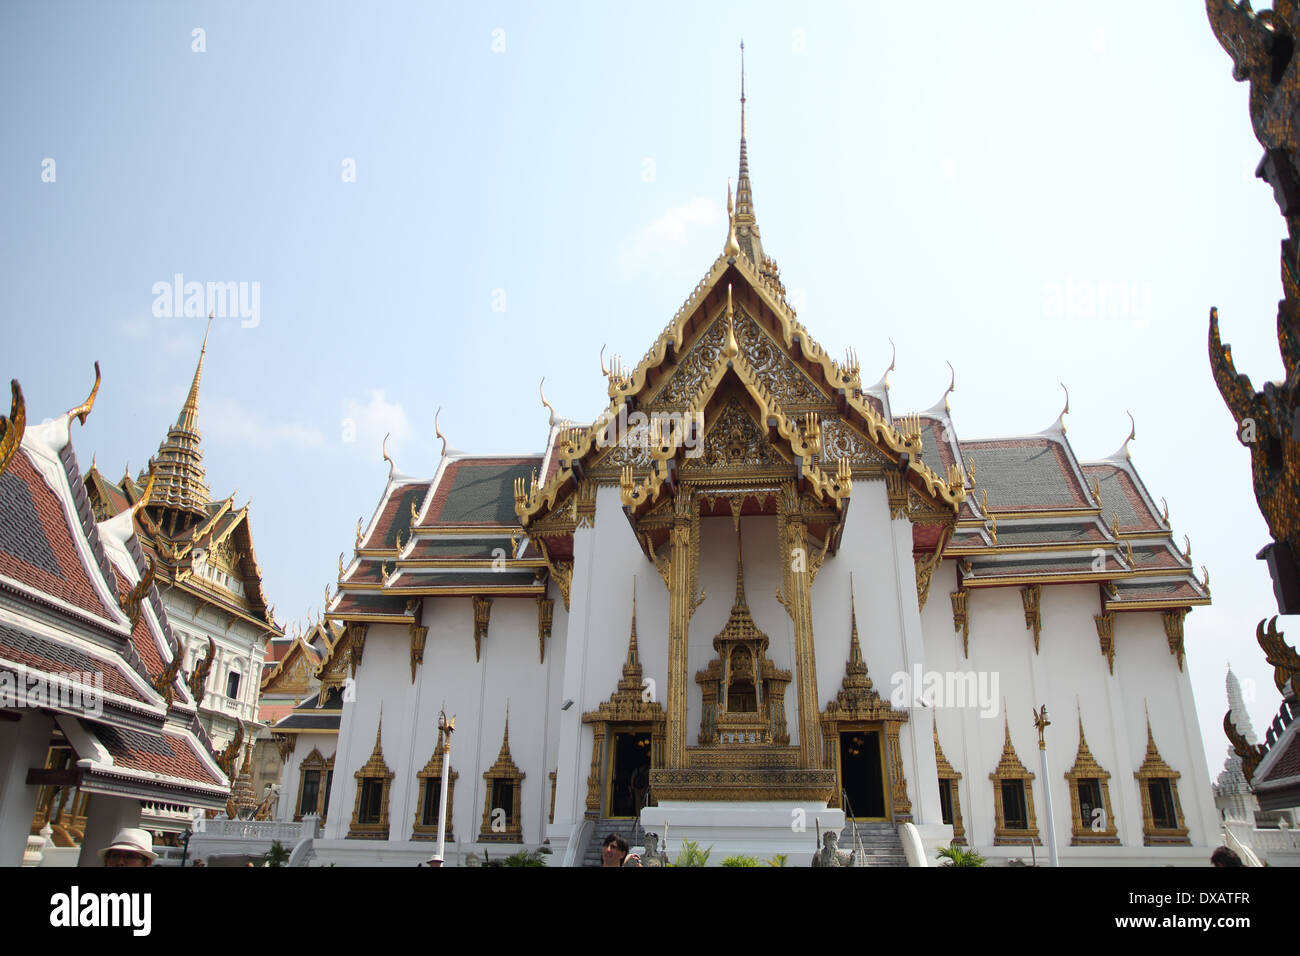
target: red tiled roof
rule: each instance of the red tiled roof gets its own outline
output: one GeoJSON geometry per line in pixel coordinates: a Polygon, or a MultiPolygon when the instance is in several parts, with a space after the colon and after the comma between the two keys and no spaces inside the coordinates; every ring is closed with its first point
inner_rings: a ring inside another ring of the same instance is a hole
{"type": "Polygon", "coordinates": [[[410,510],[413,501],[418,509],[429,487],[430,482],[419,482],[399,486],[393,489],[361,547],[365,549],[394,548],[397,531],[401,531],[404,543],[409,540],[411,523],[410,510]]]}
{"type": "Polygon", "coordinates": [[[1255,783],[1276,781],[1290,777],[1300,775],[1300,733],[1293,733],[1289,742],[1287,750],[1275,761],[1266,778],[1255,783]]]}
{"type": "MultiPolygon", "coordinates": [[[[1101,481],[1113,480],[1117,483],[1136,520],[1131,517],[1127,510],[1120,511],[1120,529],[1124,531],[1137,530],[1164,530],[1163,524],[1151,511],[1138,491],[1131,477],[1125,469],[1108,464],[1081,465],[1084,474],[1090,478],[1096,477],[1101,481]]],[[[1103,504],[1105,500],[1107,488],[1103,486],[1103,504]]]]}
{"type": "Polygon", "coordinates": [[[126,769],[151,772],[181,778],[208,785],[220,785],[221,781],[206,768],[195,750],[192,740],[166,732],[156,735],[100,724],[88,726],[111,755],[115,766],[126,769]]]}
{"type": "Polygon", "coordinates": [[[73,539],[84,534],[82,527],[71,528],[59,500],[29,460],[25,451],[14,456],[0,477],[0,512],[7,527],[0,537],[0,565],[0,574],[16,579],[45,594],[50,595],[101,618],[113,619],[93,587],[73,539]],[[56,563],[55,567],[42,567],[33,562],[39,552],[52,555],[56,563]],[[25,558],[16,553],[22,545],[27,545],[25,558]]]}
{"type": "Polygon", "coordinates": [[[983,489],[989,490],[989,512],[1047,510],[1091,507],[1091,498],[1080,485],[1063,444],[1051,438],[1043,437],[965,441],[959,442],[963,457],[969,463],[973,458],[976,466],[976,495],[983,489]]]}
{"type": "Polygon", "coordinates": [[[36,634],[0,624],[0,659],[51,674],[66,674],[72,672],[89,672],[103,674],[103,691],[141,703],[149,703],[126,677],[125,665],[117,661],[106,661],[36,634]]]}

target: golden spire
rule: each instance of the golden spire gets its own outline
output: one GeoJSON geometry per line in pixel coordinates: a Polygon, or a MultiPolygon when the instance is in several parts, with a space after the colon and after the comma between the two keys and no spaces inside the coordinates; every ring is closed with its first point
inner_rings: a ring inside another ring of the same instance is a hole
{"type": "Polygon", "coordinates": [[[154,504],[166,509],[173,509],[202,517],[206,516],[211,497],[202,465],[201,436],[197,425],[198,397],[207,342],[212,320],[210,316],[193,379],[186,399],[176,422],[169,430],[148,470],[156,474],[158,484],[154,504]]]}
{"type": "Polygon", "coordinates": [[[764,261],[759,230],[754,211],[748,163],[745,122],[745,108],[746,100],[744,86],[743,41],[741,47],[741,131],[735,214],[733,223],[737,236],[739,247],[750,259],[756,268],[763,267],[764,261]]]}
{"type": "Polygon", "coordinates": [[[212,318],[210,314],[197,366],[188,395],[176,423],[177,428],[197,434],[198,397],[203,364],[212,318]]]}
{"type": "Polygon", "coordinates": [[[618,683],[618,691],[626,695],[640,695],[644,686],[643,670],[639,660],[639,652],[636,617],[636,579],[634,575],[633,582],[632,615],[628,650],[626,660],[622,670],[622,677],[618,683]]]}

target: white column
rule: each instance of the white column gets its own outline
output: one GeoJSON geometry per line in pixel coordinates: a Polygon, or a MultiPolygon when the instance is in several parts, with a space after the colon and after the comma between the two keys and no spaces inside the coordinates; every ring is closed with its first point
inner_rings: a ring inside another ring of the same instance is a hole
{"type": "Polygon", "coordinates": [[[142,809],[139,800],[94,793],[89,800],[87,811],[87,822],[78,867],[103,867],[98,851],[110,845],[118,832],[123,828],[140,826],[142,809]]]}
{"type": "Polygon", "coordinates": [[[0,721],[0,866],[20,867],[26,846],[39,788],[25,784],[28,770],[44,768],[52,726],[51,719],[38,710],[25,710],[18,722],[0,721]]]}

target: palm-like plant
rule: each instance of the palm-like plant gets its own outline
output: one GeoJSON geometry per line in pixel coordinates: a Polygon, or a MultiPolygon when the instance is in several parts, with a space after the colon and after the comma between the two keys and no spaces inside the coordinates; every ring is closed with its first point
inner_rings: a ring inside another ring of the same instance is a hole
{"type": "Polygon", "coordinates": [[[986,859],[973,848],[967,848],[955,845],[937,848],[936,858],[945,860],[942,866],[951,867],[982,866],[986,865],[986,859]]]}

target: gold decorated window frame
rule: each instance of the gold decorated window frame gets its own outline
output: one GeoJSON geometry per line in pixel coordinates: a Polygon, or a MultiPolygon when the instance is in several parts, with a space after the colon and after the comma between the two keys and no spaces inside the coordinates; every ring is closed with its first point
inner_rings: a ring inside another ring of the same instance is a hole
{"type": "Polygon", "coordinates": [[[1072,845],[1120,845],[1109,793],[1109,773],[1098,764],[1088,748],[1080,721],[1080,741],[1075,762],[1070,771],[1065,774],[1069,787],[1072,810],[1072,845]],[[1105,827],[1095,831],[1090,821],[1083,819],[1079,783],[1085,780],[1097,780],[1105,816],[1105,827]]]}
{"type": "Polygon", "coordinates": [[[1148,744],[1143,764],[1134,774],[1139,787],[1143,816],[1144,845],[1190,845],[1189,832],[1182,809],[1177,787],[1181,774],[1169,767],[1157,750],[1148,720],[1148,744]],[[1163,780],[1169,783],[1177,825],[1171,829],[1156,826],[1151,803],[1149,783],[1163,780]]]}
{"type": "Polygon", "coordinates": [[[1005,725],[1005,740],[1002,755],[997,768],[988,776],[993,785],[995,816],[994,845],[1041,845],[1034,807],[1032,783],[1036,776],[1026,769],[1018,757],[1010,738],[1009,725],[1005,725]],[[1009,781],[1017,781],[1022,785],[1026,807],[1026,828],[1009,828],[1006,821],[1001,784],[1009,781]]]}
{"type": "Polygon", "coordinates": [[[946,786],[949,790],[951,801],[953,834],[952,845],[967,845],[966,837],[960,809],[959,783],[963,775],[956,771],[946,757],[939,743],[936,722],[934,730],[934,742],[939,784],[941,790],[946,786]]]}
{"type": "MultiPolygon", "coordinates": [[[[437,839],[438,823],[428,824],[423,823],[423,813],[428,787],[441,788],[444,748],[440,741],[430,760],[417,775],[419,786],[415,809],[412,836],[412,840],[424,840],[437,839]]],[[[446,828],[446,840],[454,842],[454,792],[459,773],[449,767],[449,776],[447,789],[446,828]]]]}
{"type": "Polygon", "coordinates": [[[387,766],[383,757],[381,742],[382,721],[377,735],[375,748],[365,765],[355,773],[356,789],[353,812],[347,839],[364,839],[387,840],[389,833],[389,805],[391,793],[391,783],[395,775],[387,766]],[[364,790],[364,785],[367,780],[380,780],[381,791],[379,800],[380,812],[378,823],[360,823],[359,818],[364,790]]]}
{"type": "Polygon", "coordinates": [[[300,822],[306,814],[302,805],[302,799],[305,786],[306,774],[314,770],[320,774],[318,784],[315,812],[321,814],[320,806],[324,790],[326,767],[325,759],[317,747],[313,749],[299,766],[299,786],[294,805],[293,822],[300,822]]]}

